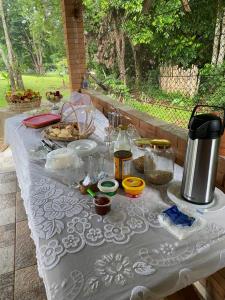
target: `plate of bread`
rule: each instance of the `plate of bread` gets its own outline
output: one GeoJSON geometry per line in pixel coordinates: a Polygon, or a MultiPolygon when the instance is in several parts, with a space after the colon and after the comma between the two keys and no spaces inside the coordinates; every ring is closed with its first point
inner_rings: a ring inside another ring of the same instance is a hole
{"type": "Polygon", "coordinates": [[[68,123],[60,122],[61,123],[54,124],[44,129],[42,133],[43,133],[44,137],[50,139],[60,141],[73,141],[86,138],[91,135],[94,131],[94,126],[90,128],[81,134],[78,127],[78,124],[75,122],[68,123]]]}

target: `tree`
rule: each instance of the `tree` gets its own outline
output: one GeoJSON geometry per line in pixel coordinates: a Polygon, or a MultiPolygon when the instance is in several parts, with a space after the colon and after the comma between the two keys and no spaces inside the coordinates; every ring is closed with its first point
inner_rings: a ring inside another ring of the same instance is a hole
{"type": "MultiPolygon", "coordinates": [[[[60,0],[51,0],[47,1],[37,0],[4,0],[5,14],[6,16],[8,29],[14,51],[17,57],[20,57],[20,65],[25,72],[33,70],[38,74],[44,73],[45,69],[55,69],[55,62],[61,61],[65,56],[65,51],[64,38],[60,6],[60,0]]],[[[3,32],[0,26],[0,43],[5,44],[5,40],[2,40],[3,32]]]]}
{"type": "Polygon", "coordinates": [[[19,89],[24,89],[24,86],[19,66],[15,53],[14,53],[7,25],[5,16],[3,4],[2,0],[0,0],[0,13],[3,27],[5,40],[7,49],[7,53],[8,55],[6,56],[2,47],[0,52],[3,60],[9,73],[10,82],[12,90],[19,89]]]}
{"type": "Polygon", "coordinates": [[[222,3],[221,1],[218,1],[217,15],[215,29],[214,41],[213,45],[212,62],[211,60],[212,65],[219,65],[223,63],[225,55],[225,7],[222,3]]]}

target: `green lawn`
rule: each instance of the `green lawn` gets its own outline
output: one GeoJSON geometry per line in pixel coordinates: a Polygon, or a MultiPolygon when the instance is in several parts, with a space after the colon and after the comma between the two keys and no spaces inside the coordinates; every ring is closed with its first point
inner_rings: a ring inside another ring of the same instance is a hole
{"type": "Polygon", "coordinates": [[[125,101],[125,103],[134,108],[140,111],[145,112],[152,116],[160,119],[165,121],[169,123],[175,124],[180,127],[187,128],[188,123],[192,112],[181,108],[178,108],[170,106],[170,107],[165,105],[165,106],[159,103],[159,104],[142,103],[138,101],[131,99],[133,100],[129,100],[125,101]]]}
{"type": "MultiPolygon", "coordinates": [[[[135,109],[149,113],[149,115],[154,116],[160,119],[167,121],[167,122],[176,124],[181,127],[187,127],[188,121],[190,117],[190,112],[180,109],[176,109],[165,107],[159,104],[154,104],[140,103],[139,101],[133,100],[127,100],[126,103],[135,109]]],[[[66,77],[65,82],[66,87],[63,86],[62,78],[55,74],[46,74],[45,76],[31,75],[23,75],[24,84],[26,89],[30,88],[35,91],[39,91],[42,96],[42,100],[46,100],[45,94],[47,91],[60,90],[64,97],[67,98],[70,93],[68,86],[68,76],[66,77]]],[[[7,105],[5,98],[5,94],[9,88],[7,80],[0,77],[0,107],[3,107],[7,105]]]]}
{"type": "MultiPolygon", "coordinates": [[[[68,76],[66,77],[65,82],[66,87],[67,88],[63,87],[63,82],[61,77],[55,74],[46,74],[45,76],[31,75],[23,75],[24,84],[26,89],[30,88],[31,89],[35,91],[39,91],[41,93],[43,101],[45,98],[45,94],[47,91],[60,90],[63,95],[63,96],[67,97],[71,93],[70,92],[68,88],[68,76]]],[[[0,77],[0,107],[3,107],[7,105],[6,101],[5,100],[5,94],[9,89],[8,81],[0,77]]]]}

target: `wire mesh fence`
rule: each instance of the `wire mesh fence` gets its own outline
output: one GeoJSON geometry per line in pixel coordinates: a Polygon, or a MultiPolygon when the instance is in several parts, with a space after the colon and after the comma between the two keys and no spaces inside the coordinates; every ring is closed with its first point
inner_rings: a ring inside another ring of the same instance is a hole
{"type": "MultiPolygon", "coordinates": [[[[126,5],[120,8],[116,5],[111,4],[107,9],[103,18],[99,18],[100,22],[100,29],[96,33],[87,26],[87,39],[89,63],[90,70],[94,70],[97,79],[104,91],[119,101],[123,102],[137,109],[148,113],[153,116],[185,128],[187,127],[193,108],[197,104],[225,107],[225,2],[218,0],[184,0],[162,0],[150,2],[153,3],[148,11],[142,10],[138,11],[138,7],[126,5]]],[[[96,83],[90,80],[92,86],[96,87],[96,83]]],[[[216,109],[210,108],[211,111],[216,109]]]]}

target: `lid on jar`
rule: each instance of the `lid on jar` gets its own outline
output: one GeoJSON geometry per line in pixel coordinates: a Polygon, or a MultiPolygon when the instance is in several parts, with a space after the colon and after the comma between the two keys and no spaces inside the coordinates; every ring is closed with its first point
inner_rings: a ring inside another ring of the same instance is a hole
{"type": "Polygon", "coordinates": [[[122,159],[127,159],[132,157],[132,152],[127,150],[119,150],[115,152],[114,153],[114,157],[122,159]]]}
{"type": "Polygon", "coordinates": [[[142,178],[136,177],[129,177],[125,178],[122,182],[122,185],[125,189],[130,190],[134,190],[139,191],[143,190],[145,186],[145,182],[142,178]]]}
{"type": "Polygon", "coordinates": [[[122,130],[127,130],[128,129],[128,125],[121,124],[117,127],[122,130]]]}
{"type": "Polygon", "coordinates": [[[170,148],[171,146],[171,142],[169,140],[163,139],[153,139],[152,141],[151,139],[150,146],[151,148],[166,149],[170,148]]]}
{"type": "Polygon", "coordinates": [[[103,179],[98,182],[98,189],[102,192],[106,193],[110,193],[114,192],[118,189],[119,185],[118,181],[117,181],[114,179],[103,179]]]}

